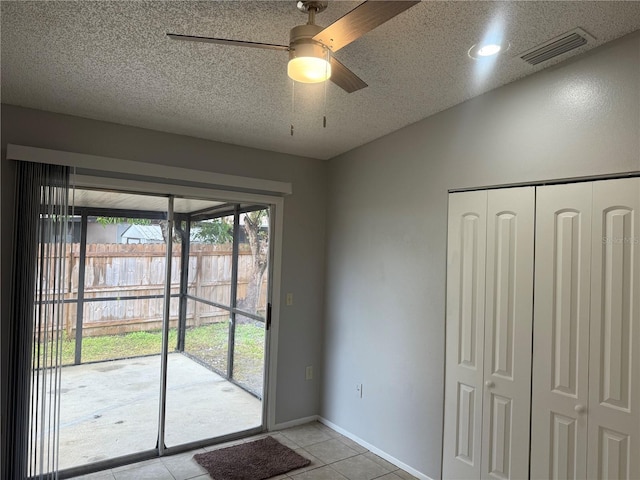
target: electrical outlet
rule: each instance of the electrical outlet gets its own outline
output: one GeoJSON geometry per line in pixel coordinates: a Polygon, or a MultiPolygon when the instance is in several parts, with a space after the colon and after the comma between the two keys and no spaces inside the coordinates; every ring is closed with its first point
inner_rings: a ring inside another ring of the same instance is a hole
{"type": "Polygon", "coordinates": [[[356,392],[359,398],[362,398],[363,396],[363,386],[360,382],[359,384],[356,384],[356,392]]]}
{"type": "Polygon", "coordinates": [[[307,366],[305,370],[305,379],[308,381],[313,379],[313,367],[311,366],[307,366]]]}
{"type": "Polygon", "coordinates": [[[293,304],[293,293],[287,293],[286,296],[286,306],[292,306],[293,304]]]}

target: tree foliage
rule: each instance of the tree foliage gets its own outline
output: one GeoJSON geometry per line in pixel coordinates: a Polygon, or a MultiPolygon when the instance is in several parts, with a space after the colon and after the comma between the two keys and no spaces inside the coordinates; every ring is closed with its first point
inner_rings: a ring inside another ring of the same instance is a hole
{"type": "Polygon", "coordinates": [[[222,244],[230,242],[233,240],[233,225],[225,218],[215,218],[217,219],[206,220],[194,223],[192,227],[194,233],[194,237],[198,242],[213,244],[222,244]]]}
{"type": "Polygon", "coordinates": [[[110,217],[104,217],[98,216],[95,221],[105,227],[110,224],[122,224],[126,223],[132,225],[151,225],[152,223],[151,219],[137,218],[132,218],[110,217]]]}

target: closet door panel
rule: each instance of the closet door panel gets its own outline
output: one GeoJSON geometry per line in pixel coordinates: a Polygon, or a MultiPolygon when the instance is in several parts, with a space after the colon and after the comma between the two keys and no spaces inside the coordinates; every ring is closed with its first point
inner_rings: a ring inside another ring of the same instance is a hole
{"type": "Polygon", "coordinates": [[[487,240],[484,372],[483,425],[482,429],[483,445],[481,478],[527,478],[529,473],[529,441],[531,374],[534,230],[534,187],[524,187],[489,191],[487,206],[487,240]]]}
{"type": "Polygon", "coordinates": [[[446,364],[445,401],[445,423],[443,453],[443,479],[480,478],[482,410],[482,396],[485,280],[486,232],[486,213],[487,191],[457,193],[449,195],[448,247],[447,262],[446,364]]]}
{"type": "Polygon", "coordinates": [[[538,187],[536,193],[536,230],[535,247],[536,251],[532,397],[531,479],[582,479],[586,477],[587,455],[587,426],[589,339],[592,183],[538,187]]]}
{"type": "Polygon", "coordinates": [[[589,410],[588,443],[589,447],[588,472],[589,478],[640,479],[640,386],[640,178],[594,182],[593,209],[591,308],[590,360],[589,371],[589,410]]]}

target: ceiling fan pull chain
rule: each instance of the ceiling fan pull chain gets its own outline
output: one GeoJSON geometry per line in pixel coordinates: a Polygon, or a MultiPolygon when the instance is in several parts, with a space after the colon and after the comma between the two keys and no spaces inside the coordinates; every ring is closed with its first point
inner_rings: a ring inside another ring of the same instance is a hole
{"type": "MultiPolygon", "coordinates": [[[[324,83],[324,109],[323,124],[323,128],[326,128],[327,122],[327,117],[326,119],[327,111],[327,86],[328,82],[326,80],[324,83]]],[[[328,67],[330,64],[330,53],[328,48],[325,48],[326,56],[325,72],[325,76],[328,76],[328,67]]]]}
{"type": "Polygon", "coordinates": [[[292,105],[291,112],[291,116],[290,135],[293,136],[294,134],[294,123],[295,107],[294,109],[295,103],[295,81],[292,80],[292,88],[291,107],[292,105]]]}

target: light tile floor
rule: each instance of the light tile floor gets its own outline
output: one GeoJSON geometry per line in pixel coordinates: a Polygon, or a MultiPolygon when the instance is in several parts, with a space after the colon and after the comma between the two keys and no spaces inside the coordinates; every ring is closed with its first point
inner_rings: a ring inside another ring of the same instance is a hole
{"type": "Polygon", "coordinates": [[[196,450],[176,455],[159,458],[75,478],[86,480],[210,480],[209,474],[192,459],[194,454],[254,440],[269,435],[312,461],[308,466],[271,479],[280,480],[287,479],[302,480],[411,480],[416,478],[364,448],[358,444],[320,423],[314,422],[300,426],[267,434],[258,435],[245,439],[196,450]]]}

